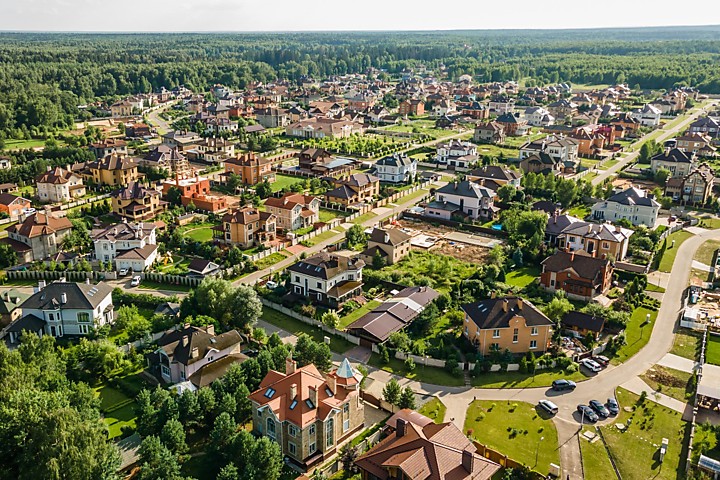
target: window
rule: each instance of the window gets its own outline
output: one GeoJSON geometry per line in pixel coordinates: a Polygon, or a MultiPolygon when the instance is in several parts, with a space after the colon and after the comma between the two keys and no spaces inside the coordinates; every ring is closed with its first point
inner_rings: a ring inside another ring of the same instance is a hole
{"type": "Polygon", "coordinates": [[[310,426],[309,431],[309,435],[314,436],[316,432],[316,427],[314,424],[310,426]]]}
{"type": "Polygon", "coordinates": [[[273,419],[272,418],[268,418],[266,424],[267,422],[267,435],[271,437],[274,440],[276,438],[275,429],[275,423],[273,419]]]}
{"type": "Polygon", "coordinates": [[[165,365],[161,365],[161,372],[163,376],[170,377],[171,375],[170,369],[166,366],[165,365]]]}
{"type": "Polygon", "coordinates": [[[491,351],[499,351],[500,348],[499,343],[491,343],[490,348],[491,351]]]}
{"type": "Polygon", "coordinates": [[[314,453],[316,450],[316,444],[315,442],[311,442],[309,446],[309,450],[310,454],[314,453]]]}
{"type": "Polygon", "coordinates": [[[322,284],[321,282],[317,282],[316,284],[317,288],[322,288],[322,284]]]}
{"type": "Polygon", "coordinates": [[[79,325],[80,334],[88,334],[89,332],[89,325],[83,324],[79,325]]]}
{"type": "Polygon", "coordinates": [[[348,415],[350,410],[349,403],[345,403],[347,404],[344,404],[343,409],[344,414],[348,415]]]}
{"type": "Polygon", "coordinates": [[[343,421],[343,432],[346,432],[349,428],[350,424],[350,420],[348,419],[347,419],[343,421]]]}
{"type": "Polygon", "coordinates": [[[537,342],[536,340],[532,340],[531,342],[530,340],[530,349],[536,349],[537,347],[537,342]]]}
{"type": "Polygon", "coordinates": [[[493,329],[493,338],[499,338],[500,336],[500,331],[499,329],[495,329],[494,331],[493,329]]]}
{"type": "Polygon", "coordinates": [[[513,332],[513,343],[517,343],[518,341],[518,337],[519,331],[516,327],[513,332]]]}
{"type": "Polygon", "coordinates": [[[610,244],[607,242],[603,242],[602,247],[604,249],[608,249],[610,248],[610,244]]]}
{"type": "Polygon", "coordinates": [[[531,327],[531,335],[538,335],[539,331],[538,327],[531,327]]]}
{"type": "Polygon", "coordinates": [[[334,443],[334,418],[329,418],[326,424],[326,445],[329,449],[334,443]]]}
{"type": "Polygon", "coordinates": [[[53,313],[49,313],[49,317],[48,315],[49,321],[54,321],[54,315],[53,313]]]}
{"type": "Polygon", "coordinates": [[[288,427],[288,432],[290,436],[295,437],[297,436],[297,427],[293,426],[295,425],[290,424],[288,427]]]}
{"type": "Polygon", "coordinates": [[[77,315],[77,321],[83,323],[89,323],[90,321],[90,317],[89,313],[85,312],[78,312],[77,315]]]}
{"type": "Polygon", "coordinates": [[[296,453],[296,446],[294,443],[290,442],[288,442],[288,450],[290,454],[295,455],[296,453]]]}
{"type": "Polygon", "coordinates": [[[553,287],[555,286],[555,280],[551,280],[550,282],[550,286],[553,287]]]}
{"type": "Polygon", "coordinates": [[[295,276],[295,282],[300,282],[299,276],[295,276]]]}

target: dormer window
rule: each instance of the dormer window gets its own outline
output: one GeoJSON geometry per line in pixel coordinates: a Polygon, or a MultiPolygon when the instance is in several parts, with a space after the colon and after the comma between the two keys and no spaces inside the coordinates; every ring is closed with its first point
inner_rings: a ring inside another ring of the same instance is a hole
{"type": "Polygon", "coordinates": [[[276,392],[277,391],[272,388],[268,388],[264,395],[267,398],[272,398],[273,396],[276,392]]]}

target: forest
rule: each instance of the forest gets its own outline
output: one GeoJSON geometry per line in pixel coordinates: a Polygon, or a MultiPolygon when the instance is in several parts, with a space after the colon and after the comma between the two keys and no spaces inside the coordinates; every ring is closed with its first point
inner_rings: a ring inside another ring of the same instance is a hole
{"type": "Polygon", "coordinates": [[[308,76],[320,79],[332,75],[367,72],[370,68],[380,69],[382,77],[395,78],[404,70],[424,65],[437,71],[443,67],[450,80],[469,73],[479,82],[528,79],[528,84],[543,84],[561,81],[585,84],[606,84],[622,82],[648,89],[666,89],[678,85],[692,85],[707,93],[720,93],[720,30],[710,27],[574,30],[331,33],[185,34],[82,34],[0,33],[0,138],[27,138],[29,133],[45,133],[70,126],[74,120],[83,118],[78,106],[100,99],[110,101],[126,95],[183,85],[195,90],[204,90],[216,83],[242,89],[252,81],[267,82],[284,78],[295,80],[308,76]]]}

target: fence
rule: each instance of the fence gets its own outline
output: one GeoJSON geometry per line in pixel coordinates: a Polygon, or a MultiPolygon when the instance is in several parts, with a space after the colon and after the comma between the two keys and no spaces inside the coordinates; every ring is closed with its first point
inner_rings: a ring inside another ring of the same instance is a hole
{"type": "Polygon", "coordinates": [[[316,327],[329,334],[342,338],[355,345],[360,345],[360,339],[346,332],[331,328],[319,321],[305,316],[293,310],[263,298],[261,298],[262,303],[266,306],[282,313],[290,317],[312,326],[316,327]]]}
{"type": "MultiPolygon", "coordinates": [[[[523,467],[524,465],[499,452],[488,447],[473,440],[472,442],[476,448],[478,454],[506,468],[514,468],[523,467]]],[[[531,471],[531,477],[536,480],[546,479],[547,477],[535,471],[531,471]]]]}
{"type": "Polygon", "coordinates": [[[89,279],[92,280],[103,280],[105,277],[105,272],[99,272],[93,271],[89,272],[81,271],[45,271],[23,270],[9,270],[7,273],[7,278],[11,280],[58,280],[63,278],[68,281],[77,282],[81,282],[89,279]]]}
{"type": "Polygon", "coordinates": [[[165,334],[164,330],[163,332],[157,332],[151,335],[148,335],[143,338],[127,344],[121,346],[118,348],[124,352],[129,352],[133,348],[138,349],[145,346],[155,342],[156,341],[165,334]]]}
{"type": "Polygon", "coordinates": [[[174,275],[152,272],[151,272],[141,274],[142,279],[165,284],[187,286],[191,288],[195,287],[202,282],[202,278],[179,275],[174,275]]]}
{"type": "Polygon", "coordinates": [[[84,205],[106,199],[111,197],[111,194],[103,194],[92,197],[85,199],[78,200],[65,204],[59,206],[59,210],[64,211],[75,207],[84,205]]]}
{"type": "MultiPolygon", "coordinates": [[[[686,461],[685,471],[687,475],[692,467],[693,446],[698,410],[698,397],[696,392],[694,399],[692,417],[690,424],[690,432],[688,440],[688,449],[686,461]]],[[[702,376],[702,372],[705,361],[705,355],[708,338],[708,333],[706,330],[703,334],[702,342],[700,351],[699,366],[696,372],[697,378],[695,384],[699,386],[702,376]]]]}

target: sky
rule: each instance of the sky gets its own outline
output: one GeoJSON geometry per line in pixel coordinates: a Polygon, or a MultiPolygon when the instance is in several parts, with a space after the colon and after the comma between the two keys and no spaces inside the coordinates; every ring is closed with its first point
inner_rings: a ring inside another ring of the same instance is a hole
{"type": "Polygon", "coordinates": [[[717,0],[694,0],[685,8],[667,0],[610,0],[596,1],[578,0],[571,2],[536,0],[497,1],[493,0],[455,0],[451,2],[420,0],[364,0],[357,2],[341,0],[93,0],[0,0],[0,30],[23,31],[166,32],[229,31],[236,32],[259,31],[398,30],[505,29],[532,29],[697,25],[720,25],[720,10],[717,0]]]}

